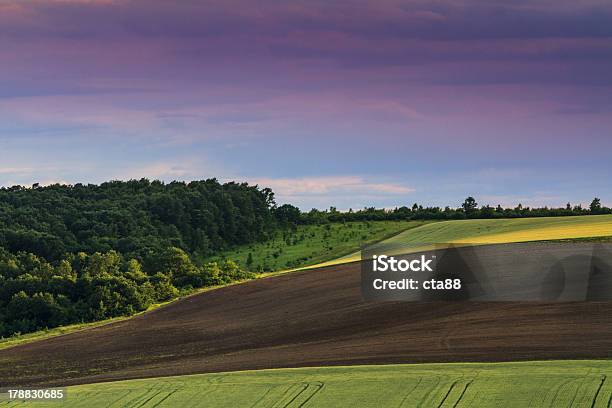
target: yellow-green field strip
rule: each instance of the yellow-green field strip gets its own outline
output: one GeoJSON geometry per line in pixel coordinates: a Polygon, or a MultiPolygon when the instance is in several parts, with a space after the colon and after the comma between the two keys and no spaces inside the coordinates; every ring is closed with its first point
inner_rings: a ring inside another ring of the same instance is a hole
{"type": "MultiPolygon", "coordinates": [[[[448,244],[459,245],[480,245],[574,239],[604,237],[612,236],[612,215],[591,216],[548,217],[536,218],[458,220],[431,223],[405,231],[377,244],[389,248],[393,248],[393,253],[407,253],[435,249],[448,244]]],[[[352,262],[360,260],[360,252],[356,252],[340,258],[301,269],[310,269],[352,262]]]]}

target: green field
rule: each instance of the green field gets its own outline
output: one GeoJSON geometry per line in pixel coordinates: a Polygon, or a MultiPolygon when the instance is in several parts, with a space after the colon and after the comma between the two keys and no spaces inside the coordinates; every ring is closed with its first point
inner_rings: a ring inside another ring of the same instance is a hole
{"type": "MultiPolygon", "coordinates": [[[[430,249],[434,246],[441,244],[497,244],[536,241],[575,240],[597,238],[608,241],[612,235],[612,215],[599,215],[597,216],[582,216],[500,219],[481,219],[446,221],[430,223],[403,232],[381,242],[386,248],[393,248],[394,253],[401,253],[417,250],[430,249]]],[[[359,251],[347,256],[315,266],[323,266],[359,260],[360,256],[359,251]]]]}
{"type": "Polygon", "coordinates": [[[296,230],[277,234],[275,238],[266,242],[240,247],[233,250],[224,252],[209,260],[232,259],[243,267],[252,271],[267,272],[317,266],[325,266],[359,260],[360,256],[359,249],[362,245],[380,242],[388,247],[393,247],[399,252],[422,248],[429,245],[453,243],[460,244],[493,244],[534,241],[571,240],[597,237],[608,242],[612,234],[612,215],[599,215],[597,216],[577,216],[501,219],[482,219],[429,222],[417,221],[386,221],[339,223],[320,225],[299,226],[296,230]],[[253,261],[248,265],[249,254],[253,261]]]}
{"type": "Polygon", "coordinates": [[[611,406],[612,393],[612,361],[551,361],[543,362],[440,364],[336,367],[268,370],[172,377],[77,386],[68,388],[66,400],[62,403],[33,402],[28,404],[4,401],[0,406],[65,407],[327,407],[568,407],[602,408],[611,406]]]}
{"type": "Polygon", "coordinates": [[[385,242],[391,243],[414,244],[427,243],[470,243],[489,244],[546,240],[572,239],[577,238],[607,236],[612,235],[612,215],[602,215],[598,216],[549,217],[541,218],[499,219],[465,220],[441,222],[427,225],[398,235],[385,242]]]}
{"type": "Polygon", "coordinates": [[[337,258],[354,252],[359,249],[361,245],[376,242],[403,231],[423,225],[424,221],[372,221],[370,222],[353,222],[298,226],[295,230],[280,232],[272,239],[266,242],[240,247],[230,251],[223,252],[209,260],[231,259],[246,269],[257,272],[269,272],[302,267],[319,263],[337,258]],[[252,262],[248,263],[249,254],[251,254],[252,262]]]}

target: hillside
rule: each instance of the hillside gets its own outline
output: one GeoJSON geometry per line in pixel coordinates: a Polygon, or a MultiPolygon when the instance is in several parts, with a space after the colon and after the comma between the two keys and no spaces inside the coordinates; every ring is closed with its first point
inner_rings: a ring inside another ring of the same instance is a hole
{"type": "Polygon", "coordinates": [[[549,240],[557,240],[590,237],[612,236],[612,215],[595,215],[586,217],[580,216],[531,218],[515,219],[489,219],[448,221],[426,225],[406,233],[400,234],[387,240],[387,244],[404,244],[408,245],[419,244],[454,243],[490,244],[549,240]]]}
{"type": "MultiPolygon", "coordinates": [[[[595,215],[591,216],[574,216],[506,219],[482,219],[443,221],[427,224],[405,231],[385,240],[379,242],[374,246],[389,249],[396,253],[405,253],[438,247],[445,244],[481,245],[537,241],[549,241],[597,238],[608,240],[612,239],[612,215],[595,215]]],[[[319,267],[355,261],[360,260],[360,251],[328,262],[318,264],[313,267],[319,267]]]]}
{"type": "Polygon", "coordinates": [[[228,258],[244,269],[257,272],[269,272],[297,268],[335,259],[353,253],[363,245],[372,244],[389,238],[399,233],[424,225],[427,221],[419,221],[402,220],[398,221],[375,221],[330,223],[310,225],[299,225],[276,232],[270,240],[239,246],[230,250],[220,252],[205,261],[221,261],[228,258]]]}
{"type": "Polygon", "coordinates": [[[359,264],[354,263],[314,270],[296,272],[222,288],[189,297],[127,320],[87,330],[0,350],[0,378],[9,379],[12,386],[92,383],[101,381],[184,374],[286,367],[429,362],[499,361],[553,359],[609,358],[612,347],[611,302],[550,303],[408,302],[365,302],[361,297],[359,264]]]}

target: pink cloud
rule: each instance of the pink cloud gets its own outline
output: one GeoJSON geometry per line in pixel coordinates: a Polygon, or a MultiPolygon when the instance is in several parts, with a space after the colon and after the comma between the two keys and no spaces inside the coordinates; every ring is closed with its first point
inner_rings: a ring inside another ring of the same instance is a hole
{"type": "Polygon", "coordinates": [[[297,196],[337,195],[377,195],[381,194],[396,195],[402,195],[411,193],[415,191],[414,189],[402,184],[396,183],[384,183],[367,180],[359,176],[334,176],[330,177],[313,177],[291,178],[261,178],[252,180],[252,182],[263,187],[271,187],[279,196],[288,197],[297,196]]]}

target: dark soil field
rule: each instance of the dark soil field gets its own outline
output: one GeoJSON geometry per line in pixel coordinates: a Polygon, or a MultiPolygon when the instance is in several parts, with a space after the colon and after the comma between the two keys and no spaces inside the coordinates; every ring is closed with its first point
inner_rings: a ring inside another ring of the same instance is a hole
{"type": "Polygon", "coordinates": [[[267,368],[384,363],[495,361],[550,359],[608,358],[612,356],[612,302],[543,303],[407,302],[363,302],[360,291],[360,266],[354,263],[315,270],[298,272],[227,287],[187,298],[151,312],[125,321],[11,348],[0,351],[0,386],[63,385],[135,378],[267,368]]]}

